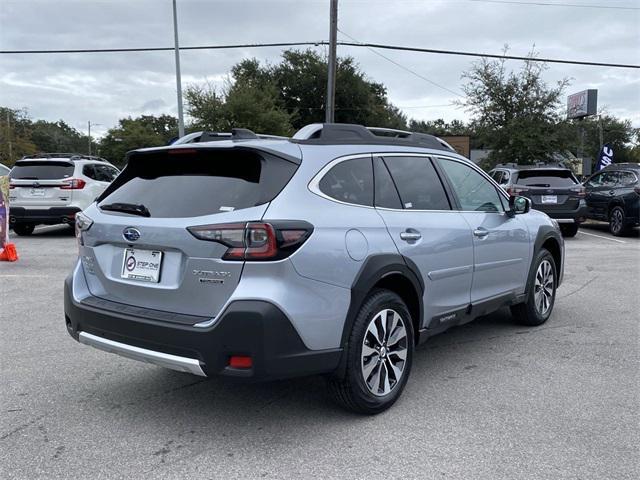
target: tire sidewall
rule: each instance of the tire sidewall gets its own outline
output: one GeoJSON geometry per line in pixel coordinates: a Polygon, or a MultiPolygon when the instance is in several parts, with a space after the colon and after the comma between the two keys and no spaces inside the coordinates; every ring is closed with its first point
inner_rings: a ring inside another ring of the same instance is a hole
{"type": "Polygon", "coordinates": [[[535,264],[533,275],[531,279],[529,298],[527,305],[531,318],[535,318],[535,324],[539,325],[546,322],[552,314],[555,304],[558,277],[557,272],[557,268],[553,257],[550,252],[544,249],[538,253],[535,264]],[[539,313],[535,305],[535,281],[538,269],[544,260],[549,261],[552,267],[553,277],[553,293],[551,305],[546,314],[543,315],[539,313]]]}
{"type": "Polygon", "coordinates": [[[414,349],[414,334],[411,316],[405,304],[399,296],[389,290],[378,290],[373,292],[364,303],[356,318],[349,341],[349,346],[347,372],[353,392],[359,403],[363,404],[370,413],[377,413],[390,407],[400,396],[408,380],[412,365],[414,349]],[[362,375],[361,368],[362,345],[367,327],[376,314],[385,309],[391,309],[397,312],[403,319],[408,338],[407,347],[407,357],[400,383],[388,394],[384,396],[377,396],[370,392],[362,375]]]}
{"type": "Polygon", "coordinates": [[[625,217],[624,210],[619,206],[615,206],[611,211],[609,221],[609,227],[610,233],[614,235],[615,236],[621,236],[624,231],[624,225],[625,217]],[[614,214],[615,211],[620,211],[621,213],[622,218],[621,223],[619,230],[616,231],[613,226],[613,221],[612,221],[614,214]]]}

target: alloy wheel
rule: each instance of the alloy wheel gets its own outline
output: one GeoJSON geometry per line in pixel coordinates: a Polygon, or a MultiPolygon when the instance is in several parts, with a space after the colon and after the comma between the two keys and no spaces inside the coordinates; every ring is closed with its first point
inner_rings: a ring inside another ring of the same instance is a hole
{"type": "Polygon", "coordinates": [[[623,223],[623,216],[622,212],[618,207],[612,211],[610,220],[611,224],[611,229],[612,233],[618,233],[621,231],[623,223]]]}
{"type": "Polygon", "coordinates": [[[377,396],[383,396],[389,394],[400,382],[406,365],[408,341],[407,332],[404,319],[395,311],[391,309],[384,309],[373,316],[366,331],[362,345],[361,368],[363,379],[370,392],[377,396]]]}
{"type": "Polygon", "coordinates": [[[547,314],[553,304],[554,288],[554,276],[552,264],[547,260],[543,260],[540,264],[536,272],[534,293],[535,307],[539,315],[543,316],[547,314]]]}

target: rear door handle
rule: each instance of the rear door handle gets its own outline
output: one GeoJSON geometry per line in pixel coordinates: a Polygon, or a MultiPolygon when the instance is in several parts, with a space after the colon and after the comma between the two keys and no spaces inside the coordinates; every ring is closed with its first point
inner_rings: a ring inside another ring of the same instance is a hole
{"type": "Polygon", "coordinates": [[[488,230],[481,227],[479,227],[473,231],[474,236],[481,238],[487,237],[486,236],[490,233],[488,230]]]}
{"type": "Polygon", "coordinates": [[[406,231],[400,233],[400,238],[405,241],[416,241],[420,239],[421,239],[421,233],[417,231],[411,229],[407,229],[406,231]]]}

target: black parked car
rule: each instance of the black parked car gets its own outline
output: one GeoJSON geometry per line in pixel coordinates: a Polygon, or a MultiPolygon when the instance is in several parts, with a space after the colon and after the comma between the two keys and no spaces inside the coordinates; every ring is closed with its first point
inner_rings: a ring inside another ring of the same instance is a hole
{"type": "Polygon", "coordinates": [[[632,227],[640,224],[640,165],[633,163],[613,164],[594,174],[583,182],[586,190],[587,218],[608,222],[610,231],[615,236],[625,235],[632,227]]]}
{"type": "Polygon", "coordinates": [[[581,185],[571,170],[560,166],[530,166],[511,164],[497,166],[488,173],[510,194],[524,196],[532,200],[532,208],[544,212],[559,223],[563,236],[570,237],[576,236],[579,226],[586,218],[585,188],[581,185]]]}

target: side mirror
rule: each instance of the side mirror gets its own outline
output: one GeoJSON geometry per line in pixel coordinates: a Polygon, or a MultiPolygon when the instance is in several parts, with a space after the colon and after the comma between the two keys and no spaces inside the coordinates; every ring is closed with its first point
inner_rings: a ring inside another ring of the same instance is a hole
{"type": "Polygon", "coordinates": [[[529,212],[531,208],[531,200],[525,197],[519,196],[511,195],[509,199],[509,209],[507,213],[509,217],[513,217],[517,214],[523,214],[529,212]]]}

